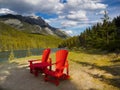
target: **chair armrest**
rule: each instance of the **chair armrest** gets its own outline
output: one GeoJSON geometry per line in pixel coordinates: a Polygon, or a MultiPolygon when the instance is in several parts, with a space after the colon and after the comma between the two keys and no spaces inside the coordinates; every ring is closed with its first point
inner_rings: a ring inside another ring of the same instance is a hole
{"type": "Polygon", "coordinates": [[[48,61],[49,65],[50,66],[51,66],[55,64],[57,63],[55,62],[56,63],[52,63],[52,59],[50,57],[48,61]]]}
{"type": "Polygon", "coordinates": [[[40,61],[40,59],[35,59],[37,60],[30,60],[27,62],[31,62],[40,61]]]}
{"type": "Polygon", "coordinates": [[[51,66],[55,64],[56,63],[51,63],[50,65],[50,63],[46,66],[51,66]]]}
{"type": "Polygon", "coordinates": [[[35,63],[40,62],[41,62],[40,59],[35,59],[37,60],[31,60],[27,61],[30,63],[30,67],[33,63],[37,62],[35,63]]]}
{"type": "Polygon", "coordinates": [[[68,59],[65,64],[67,74],[69,77],[69,66],[68,59]]]}
{"type": "Polygon", "coordinates": [[[52,63],[52,59],[50,58],[49,57],[47,62],[51,64],[52,63]]]}
{"type": "Polygon", "coordinates": [[[65,67],[68,67],[69,66],[68,61],[69,60],[66,60],[65,65],[65,67]]]}

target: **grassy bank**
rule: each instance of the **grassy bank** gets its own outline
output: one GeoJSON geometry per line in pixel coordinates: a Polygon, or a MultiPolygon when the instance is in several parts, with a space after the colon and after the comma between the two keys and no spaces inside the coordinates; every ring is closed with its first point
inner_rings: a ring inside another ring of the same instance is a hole
{"type": "MultiPolygon", "coordinates": [[[[89,74],[89,76],[93,77],[93,78],[102,82],[102,84],[103,82],[105,86],[103,87],[106,87],[110,85],[113,86],[110,90],[116,90],[116,87],[120,89],[120,55],[116,55],[115,53],[110,53],[102,52],[95,50],[94,51],[88,50],[83,50],[79,51],[70,52],[69,56],[69,60],[81,66],[81,68],[80,69],[78,68],[80,70],[82,70],[87,73],[89,74]]],[[[75,67],[74,63],[73,66],[74,67],[75,67]]],[[[104,89],[104,90],[108,90],[106,89],[108,88],[104,89]]]]}

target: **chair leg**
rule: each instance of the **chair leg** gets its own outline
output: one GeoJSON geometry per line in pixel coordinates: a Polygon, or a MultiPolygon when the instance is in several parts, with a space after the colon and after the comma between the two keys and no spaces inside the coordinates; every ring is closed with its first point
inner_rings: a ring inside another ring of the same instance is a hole
{"type": "Polygon", "coordinates": [[[31,61],[29,66],[30,68],[30,73],[33,73],[33,65],[31,61]]]}
{"type": "Polygon", "coordinates": [[[70,79],[70,76],[68,75],[66,75],[65,80],[70,79]]]}
{"type": "Polygon", "coordinates": [[[38,70],[36,69],[35,68],[34,73],[35,77],[39,76],[38,75],[38,70]]]}
{"type": "Polygon", "coordinates": [[[60,85],[59,84],[59,80],[60,79],[56,78],[55,83],[56,86],[60,85]]]}
{"type": "Polygon", "coordinates": [[[48,76],[49,75],[45,74],[44,81],[47,82],[48,80],[48,76]]]}
{"type": "Polygon", "coordinates": [[[57,78],[54,79],[56,80],[49,79],[47,73],[44,78],[45,83],[46,82],[49,81],[53,83],[57,86],[59,85],[59,79],[57,78]]]}
{"type": "Polygon", "coordinates": [[[31,67],[30,69],[30,73],[33,73],[33,69],[31,67]]]}

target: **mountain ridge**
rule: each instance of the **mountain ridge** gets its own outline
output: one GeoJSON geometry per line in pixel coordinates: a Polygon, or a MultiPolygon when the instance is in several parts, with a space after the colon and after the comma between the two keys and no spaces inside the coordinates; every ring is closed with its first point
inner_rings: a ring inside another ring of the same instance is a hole
{"type": "Polygon", "coordinates": [[[26,32],[38,34],[49,35],[53,35],[58,36],[62,38],[66,38],[70,36],[69,35],[63,31],[57,28],[51,26],[47,23],[40,17],[37,17],[35,18],[31,16],[26,16],[18,15],[6,14],[8,15],[4,15],[0,16],[0,21],[5,22],[3,23],[8,24],[13,27],[21,31],[26,32]]]}

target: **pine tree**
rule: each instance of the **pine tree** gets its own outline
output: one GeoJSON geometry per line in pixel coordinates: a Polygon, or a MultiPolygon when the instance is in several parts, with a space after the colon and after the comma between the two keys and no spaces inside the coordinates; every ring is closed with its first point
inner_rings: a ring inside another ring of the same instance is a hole
{"type": "Polygon", "coordinates": [[[100,19],[103,19],[103,29],[102,27],[103,31],[104,35],[105,33],[106,43],[108,46],[109,42],[109,32],[108,27],[109,19],[110,19],[107,13],[107,11],[104,11],[104,17],[100,19]]]}

